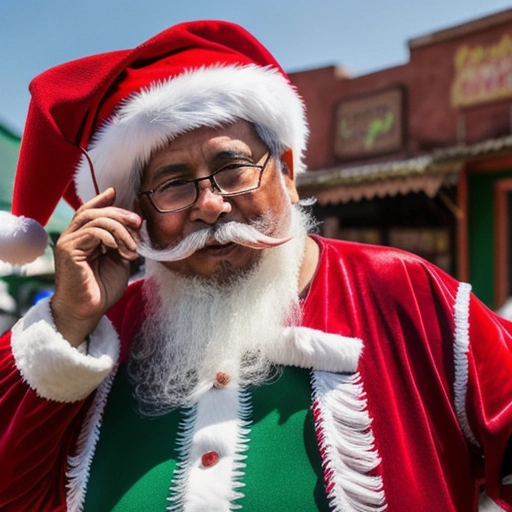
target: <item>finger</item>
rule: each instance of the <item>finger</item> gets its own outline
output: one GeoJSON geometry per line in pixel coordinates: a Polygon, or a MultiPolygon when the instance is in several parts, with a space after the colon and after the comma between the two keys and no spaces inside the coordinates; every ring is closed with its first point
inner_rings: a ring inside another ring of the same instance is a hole
{"type": "Polygon", "coordinates": [[[139,229],[142,223],[142,218],[135,213],[118,207],[109,206],[99,208],[81,209],[76,213],[71,222],[68,229],[71,231],[76,231],[98,218],[109,218],[115,220],[134,232],[138,232],[139,229]]]}
{"type": "Polygon", "coordinates": [[[99,249],[103,246],[113,249],[117,249],[117,243],[113,235],[106,230],[99,227],[90,226],[92,227],[78,231],[59,241],[56,247],[60,252],[68,255],[73,259],[78,259],[87,258],[95,251],[99,249]]]}
{"type": "Polygon", "coordinates": [[[94,197],[80,206],[76,211],[74,215],[70,224],[70,227],[77,223],[76,220],[81,217],[84,211],[89,210],[93,208],[100,208],[113,205],[114,204],[116,195],[114,187],[109,187],[108,189],[94,197]]]}
{"type": "Polygon", "coordinates": [[[116,192],[114,187],[109,187],[103,192],[95,196],[91,199],[83,204],[77,211],[78,212],[83,209],[98,208],[113,205],[115,201],[116,196],[116,192]]]}
{"type": "Polygon", "coordinates": [[[112,235],[119,247],[124,247],[129,251],[136,251],[139,241],[139,236],[137,231],[128,227],[120,222],[114,219],[106,217],[101,217],[92,220],[85,225],[82,229],[99,228],[104,229],[112,235]]]}
{"type": "MultiPolygon", "coordinates": [[[[114,234],[103,226],[96,226],[91,225],[80,230],[63,235],[60,237],[55,248],[58,259],[69,259],[77,261],[100,257],[106,253],[105,248],[118,252],[123,258],[130,260],[136,259],[137,255],[134,249],[130,249],[135,245],[133,238],[131,242],[121,236],[118,240],[114,234]]],[[[130,240],[131,238],[127,233],[126,235],[130,240]]]]}
{"type": "Polygon", "coordinates": [[[101,255],[105,255],[108,249],[117,252],[123,258],[130,260],[135,260],[138,256],[135,250],[137,245],[131,236],[124,230],[119,231],[109,225],[107,230],[105,225],[100,226],[90,226],[86,229],[82,230],[77,240],[77,249],[82,250],[89,258],[97,249],[101,255]]]}

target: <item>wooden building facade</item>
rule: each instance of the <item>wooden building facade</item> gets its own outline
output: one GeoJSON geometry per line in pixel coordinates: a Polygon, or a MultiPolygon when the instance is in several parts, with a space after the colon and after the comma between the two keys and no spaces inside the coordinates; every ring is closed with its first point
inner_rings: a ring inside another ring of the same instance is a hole
{"type": "Polygon", "coordinates": [[[293,73],[289,76],[306,102],[311,134],[306,160],[310,171],[298,178],[301,197],[316,197],[315,213],[322,222],[322,232],[328,236],[396,246],[417,253],[434,262],[459,279],[470,282],[481,299],[493,308],[500,307],[512,290],[512,14],[512,9],[433,33],[409,41],[410,59],[406,64],[351,78],[345,70],[332,66],[293,73]]]}

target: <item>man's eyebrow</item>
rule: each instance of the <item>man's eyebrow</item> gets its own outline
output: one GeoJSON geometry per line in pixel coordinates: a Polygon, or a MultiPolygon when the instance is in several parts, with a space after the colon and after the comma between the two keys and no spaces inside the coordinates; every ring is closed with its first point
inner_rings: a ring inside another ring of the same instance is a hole
{"type": "MultiPolygon", "coordinates": [[[[230,161],[239,160],[252,161],[253,159],[251,152],[243,150],[224,150],[215,154],[210,161],[210,166],[215,167],[230,161]]],[[[175,174],[192,171],[190,165],[182,163],[178,163],[174,164],[169,164],[157,169],[150,180],[154,183],[158,181],[163,177],[171,176],[175,174]]]]}
{"type": "Polygon", "coordinates": [[[224,150],[216,154],[212,159],[212,163],[216,164],[217,163],[222,163],[226,161],[233,160],[252,160],[253,158],[251,152],[243,150],[224,150]]]}
{"type": "Polygon", "coordinates": [[[190,170],[189,166],[185,164],[170,164],[162,167],[156,170],[150,180],[154,183],[164,177],[175,174],[190,170]]]}

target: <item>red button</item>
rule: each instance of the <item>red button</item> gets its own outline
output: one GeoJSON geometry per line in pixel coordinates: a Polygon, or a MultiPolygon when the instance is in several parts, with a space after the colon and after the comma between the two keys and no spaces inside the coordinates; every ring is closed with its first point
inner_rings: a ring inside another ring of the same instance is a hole
{"type": "Polygon", "coordinates": [[[215,388],[221,389],[228,385],[230,381],[230,378],[228,374],[220,371],[216,373],[214,385],[215,388]]]}
{"type": "Polygon", "coordinates": [[[219,460],[219,456],[217,452],[213,451],[211,451],[203,454],[201,458],[202,465],[206,468],[214,466],[219,460]]]}

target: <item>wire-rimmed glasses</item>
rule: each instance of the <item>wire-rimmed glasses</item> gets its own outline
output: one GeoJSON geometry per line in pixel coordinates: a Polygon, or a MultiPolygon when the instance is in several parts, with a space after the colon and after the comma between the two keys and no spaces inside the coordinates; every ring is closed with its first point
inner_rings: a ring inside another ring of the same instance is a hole
{"type": "Polygon", "coordinates": [[[145,191],[140,191],[137,196],[147,195],[153,207],[160,213],[166,213],[177,212],[188,208],[196,202],[200,194],[199,182],[206,180],[210,181],[211,189],[224,197],[236,196],[251,192],[260,187],[262,175],[271,156],[269,151],[263,165],[242,163],[228,164],[208,176],[197,178],[192,180],[172,179],[166,181],[154,189],[145,191]]]}

